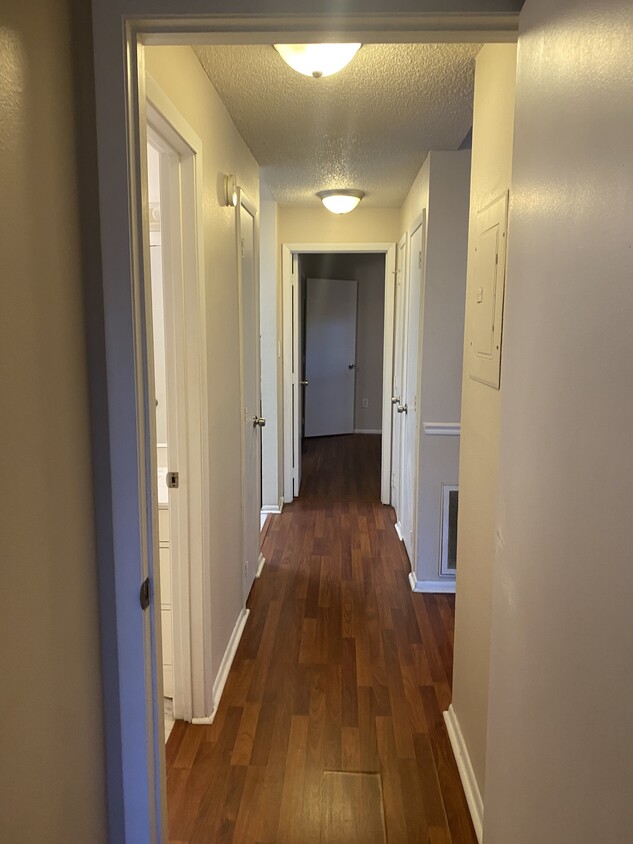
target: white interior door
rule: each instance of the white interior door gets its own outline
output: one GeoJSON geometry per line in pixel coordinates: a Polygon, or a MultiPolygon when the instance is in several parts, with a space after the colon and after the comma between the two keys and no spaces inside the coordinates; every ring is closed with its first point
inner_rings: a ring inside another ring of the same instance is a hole
{"type": "Polygon", "coordinates": [[[255,258],[255,210],[241,191],[237,210],[238,261],[240,280],[240,291],[242,367],[242,452],[243,456],[242,477],[243,509],[243,579],[244,599],[248,596],[256,574],[259,556],[259,543],[261,500],[261,427],[265,422],[261,417],[260,398],[258,292],[255,258]]]}
{"type": "Polygon", "coordinates": [[[404,371],[403,389],[400,402],[396,409],[401,417],[402,459],[400,501],[400,514],[401,533],[412,567],[415,568],[415,555],[416,543],[415,530],[416,522],[418,443],[418,375],[419,369],[421,312],[424,258],[424,226],[422,222],[411,235],[410,242],[407,305],[404,371]]]}
{"type": "Polygon", "coordinates": [[[398,244],[396,273],[393,354],[392,401],[391,479],[391,502],[399,521],[400,505],[402,426],[403,414],[397,412],[397,408],[401,401],[403,388],[404,339],[405,335],[404,327],[407,284],[406,266],[407,246],[407,237],[406,233],[398,244]]]}
{"type": "Polygon", "coordinates": [[[293,433],[294,437],[293,452],[295,456],[293,478],[293,491],[295,497],[299,495],[301,480],[303,423],[306,384],[305,371],[303,333],[304,323],[305,289],[301,267],[301,260],[299,255],[293,255],[293,301],[294,327],[293,366],[293,385],[295,406],[294,425],[293,433]]]}
{"type": "Polygon", "coordinates": [[[326,279],[308,279],[306,295],[306,355],[305,378],[308,382],[305,392],[305,420],[304,433],[306,437],[353,433],[354,427],[354,408],[357,300],[357,282],[326,279]]]}

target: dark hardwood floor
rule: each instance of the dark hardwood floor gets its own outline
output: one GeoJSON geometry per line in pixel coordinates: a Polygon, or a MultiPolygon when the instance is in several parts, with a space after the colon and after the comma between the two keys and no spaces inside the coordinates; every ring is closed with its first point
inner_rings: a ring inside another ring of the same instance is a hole
{"type": "Polygon", "coordinates": [[[256,844],[347,844],[378,841],[441,844],[475,844],[476,840],[441,714],[450,702],[454,608],[452,596],[412,594],[408,582],[408,562],[393,527],[394,511],[369,498],[366,489],[351,492],[361,484],[347,476],[357,464],[347,448],[334,444],[340,463],[308,447],[301,498],[270,520],[262,548],[267,562],[248,599],[251,612],[213,725],[196,727],[177,721],[167,744],[167,780],[170,841],[191,844],[232,841],[256,844]],[[332,484],[311,476],[311,467],[326,466],[332,484]]]}
{"type": "Polygon", "coordinates": [[[325,437],[304,438],[302,442],[302,475],[299,498],[305,498],[334,500],[380,501],[381,435],[359,434],[351,434],[325,437]]]}

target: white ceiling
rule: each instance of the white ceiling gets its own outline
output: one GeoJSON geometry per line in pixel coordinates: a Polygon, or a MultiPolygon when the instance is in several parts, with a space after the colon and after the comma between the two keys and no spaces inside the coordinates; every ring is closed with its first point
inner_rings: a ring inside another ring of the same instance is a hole
{"type": "Polygon", "coordinates": [[[457,150],[472,124],[474,58],[481,44],[371,44],[363,46],[349,65],[334,76],[317,79],[302,76],[287,66],[272,46],[198,46],[193,49],[262,169],[262,179],[278,202],[285,205],[317,205],[316,191],[331,188],[354,188],[366,191],[365,205],[399,208],[429,150],[457,150]]]}

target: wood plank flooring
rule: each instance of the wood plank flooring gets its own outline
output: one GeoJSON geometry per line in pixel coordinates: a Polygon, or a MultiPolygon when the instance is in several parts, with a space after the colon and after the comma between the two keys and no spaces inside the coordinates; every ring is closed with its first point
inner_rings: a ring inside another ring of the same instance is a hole
{"type": "MultiPolygon", "coordinates": [[[[170,841],[174,844],[207,844],[214,842],[310,844],[355,842],[360,828],[368,841],[421,842],[428,844],[475,844],[476,840],[442,717],[450,701],[454,607],[452,596],[412,594],[407,582],[408,562],[393,527],[394,511],[374,501],[311,497],[307,494],[270,519],[263,546],[266,564],[249,597],[250,615],[213,725],[196,727],[177,721],[167,744],[167,780],[170,841]],[[374,774],[360,783],[334,776],[342,772],[374,774]],[[358,801],[344,798],[356,788],[361,789],[358,801]],[[335,832],[336,814],[345,820],[335,832]],[[374,805],[380,792],[383,806],[374,805]]],[[[309,493],[323,483],[307,475],[309,493]]],[[[346,488],[339,477],[338,495],[346,488]]]]}
{"type": "Polygon", "coordinates": [[[312,498],[334,500],[380,501],[381,435],[358,434],[323,437],[304,438],[302,442],[302,475],[300,491],[300,499],[312,498]]]}

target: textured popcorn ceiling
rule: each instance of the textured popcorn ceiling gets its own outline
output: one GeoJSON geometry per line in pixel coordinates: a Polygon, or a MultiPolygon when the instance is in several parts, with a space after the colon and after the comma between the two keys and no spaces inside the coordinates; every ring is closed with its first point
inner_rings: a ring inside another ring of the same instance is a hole
{"type": "Polygon", "coordinates": [[[363,46],[349,65],[331,77],[314,79],[302,76],[286,65],[272,46],[219,46],[197,47],[193,49],[262,169],[262,179],[279,203],[287,205],[317,205],[315,194],[318,190],[343,187],[363,189],[367,194],[364,205],[399,207],[429,150],[457,150],[472,124],[474,58],[481,44],[371,44],[363,46]]]}

